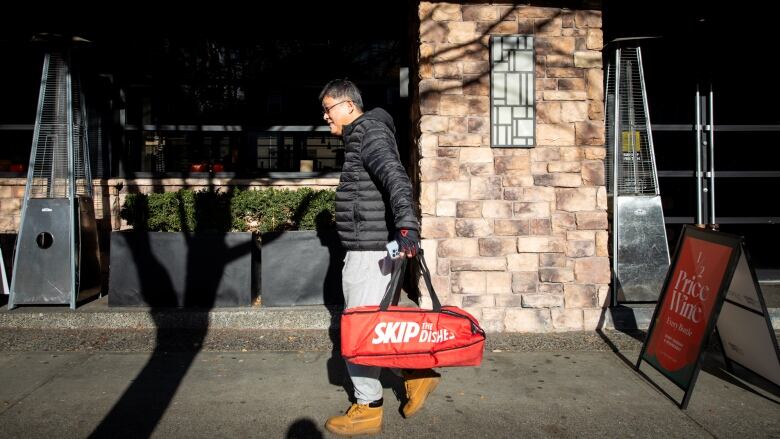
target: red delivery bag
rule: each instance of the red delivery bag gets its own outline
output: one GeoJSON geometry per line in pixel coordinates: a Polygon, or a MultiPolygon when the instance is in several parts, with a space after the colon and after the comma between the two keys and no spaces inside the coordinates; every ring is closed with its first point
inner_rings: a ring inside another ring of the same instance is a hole
{"type": "Polygon", "coordinates": [[[425,280],[434,308],[430,310],[390,305],[391,301],[396,303],[403,281],[408,258],[396,260],[390,282],[380,305],[355,307],[344,311],[341,318],[341,354],[348,362],[361,365],[417,369],[451,366],[479,366],[482,360],[485,337],[485,333],[475,318],[460,308],[452,306],[441,306],[432,285],[429,272],[421,250],[411,263],[419,268],[425,280]]]}

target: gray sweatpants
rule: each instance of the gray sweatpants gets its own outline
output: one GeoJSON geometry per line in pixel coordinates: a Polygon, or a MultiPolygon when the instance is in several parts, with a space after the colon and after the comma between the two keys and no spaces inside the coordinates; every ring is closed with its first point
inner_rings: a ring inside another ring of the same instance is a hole
{"type": "MultiPolygon", "coordinates": [[[[355,307],[367,305],[379,305],[390,280],[393,267],[393,260],[389,258],[386,251],[348,251],[344,260],[344,266],[342,272],[342,284],[345,301],[345,309],[355,307]]],[[[381,367],[356,365],[346,361],[347,370],[353,384],[355,398],[359,404],[367,404],[382,398],[383,390],[379,378],[381,367]]],[[[390,369],[395,373],[400,375],[400,371],[396,369],[390,369]]]]}

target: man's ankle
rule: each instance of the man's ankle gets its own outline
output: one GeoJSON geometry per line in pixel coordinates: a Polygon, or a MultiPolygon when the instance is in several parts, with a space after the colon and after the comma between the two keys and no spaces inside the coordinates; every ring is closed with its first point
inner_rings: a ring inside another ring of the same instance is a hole
{"type": "Polygon", "coordinates": [[[381,399],[368,403],[370,404],[366,404],[371,408],[375,408],[382,407],[383,403],[383,398],[379,398],[381,399]]]}

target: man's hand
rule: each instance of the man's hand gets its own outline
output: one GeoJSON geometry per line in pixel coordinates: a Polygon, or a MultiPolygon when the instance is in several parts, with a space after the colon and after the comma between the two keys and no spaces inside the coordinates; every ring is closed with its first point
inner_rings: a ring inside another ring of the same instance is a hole
{"type": "Polygon", "coordinates": [[[399,229],[395,235],[395,239],[399,246],[401,252],[408,258],[412,258],[417,254],[419,246],[419,235],[417,231],[413,229],[399,229]]]}

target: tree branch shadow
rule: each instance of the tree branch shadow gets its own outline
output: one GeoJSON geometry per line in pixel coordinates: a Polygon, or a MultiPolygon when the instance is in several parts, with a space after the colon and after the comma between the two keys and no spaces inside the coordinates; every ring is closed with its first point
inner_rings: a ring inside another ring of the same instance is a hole
{"type": "MultiPolygon", "coordinates": [[[[780,405],[780,401],[773,399],[751,387],[753,386],[780,398],[780,387],[746,369],[739,367],[729,370],[717,340],[717,335],[713,333],[708,346],[706,346],[701,361],[701,370],[717,378],[767,401],[780,405]]],[[[666,389],[652,378],[639,367],[639,358],[629,359],[620,349],[605,330],[608,320],[612,321],[615,331],[629,336],[640,342],[645,343],[648,335],[646,331],[639,329],[633,313],[629,307],[617,306],[610,308],[603,308],[596,330],[597,334],[611,349],[621,362],[638,374],[653,387],[676,404],[681,404],[666,389]],[[607,317],[608,311],[611,316],[607,317]]],[[[657,376],[663,376],[660,372],[657,376]]]]}
{"type": "MultiPolygon", "coordinates": [[[[128,246],[133,252],[144,299],[151,305],[149,312],[156,326],[156,345],[147,362],[119,399],[89,437],[149,437],[163,417],[180,387],[183,380],[202,348],[209,330],[209,312],[215,305],[217,299],[216,295],[225,268],[230,262],[243,256],[251,251],[251,245],[227,247],[223,235],[207,241],[193,238],[196,232],[187,229],[187,215],[180,202],[179,218],[184,229],[183,234],[187,247],[186,277],[183,304],[175,292],[174,283],[161,262],[156,258],[147,233],[138,234],[135,246],[128,246]],[[187,313],[186,329],[169,327],[171,314],[187,313]],[[174,309],[178,306],[185,306],[186,311],[174,309]]],[[[138,192],[140,188],[134,184],[128,189],[138,192]]],[[[213,183],[209,182],[209,191],[214,191],[213,183]]],[[[229,217],[230,212],[220,214],[229,217]]]]}

